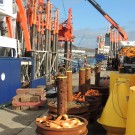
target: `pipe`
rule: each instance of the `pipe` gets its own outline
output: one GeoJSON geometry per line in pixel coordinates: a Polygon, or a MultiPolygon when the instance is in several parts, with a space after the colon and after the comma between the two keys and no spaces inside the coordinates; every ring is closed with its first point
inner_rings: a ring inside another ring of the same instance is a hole
{"type": "Polygon", "coordinates": [[[58,71],[58,33],[56,33],[55,38],[55,43],[56,41],[55,46],[56,57],[55,68],[57,73],[58,71]]]}
{"type": "Polygon", "coordinates": [[[57,78],[58,88],[57,86],[58,90],[57,101],[58,99],[57,104],[57,111],[58,115],[68,114],[67,113],[67,76],[58,76],[57,78]]]}
{"type": "Polygon", "coordinates": [[[90,82],[91,72],[91,68],[85,68],[85,91],[89,90],[90,88],[90,82]]]}
{"type": "Polygon", "coordinates": [[[66,71],[67,77],[67,102],[72,102],[73,95],[72,90],[72,71],[68,70],[70,71],[66,71]]]}
{"type": "Polygon", "coordinates": [[[85,69],[83,68],[79,70],[79,91],[83,94],[85,94],[86,90],[85,92],[85,69]]]}
{"type": "Polygon", "coordinates": [[[48,54],[49,56],[48,51],[48,36],[49,38],[48,33],[48,29],[46,29],[45,32],[45,51],[47,51],[46,57],[45,60],[45,69],[46,79],[48,82],[48,73],[49,75],[48,66],[48,56],[49,58],[48,54]]]}

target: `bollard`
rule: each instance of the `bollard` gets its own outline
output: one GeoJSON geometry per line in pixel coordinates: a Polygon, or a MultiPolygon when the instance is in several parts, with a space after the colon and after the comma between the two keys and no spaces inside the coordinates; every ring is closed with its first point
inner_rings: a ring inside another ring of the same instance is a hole
{"type": "Polygon", "coordinates": [[[86,90],[85,92],[85,69],[83,68],[82,67],[79,71],[79,91],[83,94],[85,94],[86,90]]]}
{"type": "Polygon", "coordinates": [[[99,64],[95,69],[95,85],[98,86],[99,86],[100,78],[101,66],[99,64]]]}
{"type": "Polygon", "coordinates": [[[90,88],[90,82],[91,72],[91,68],[85,68],[85,91],[89,90],[90,88]]]}
{"type": "Polygon", "coordinates": [[[72,102],[73,95],[72,90],[72,71],[66,71],[67,77],[67,102],[72,102]]]}
{"type": "Polygon", "coordinates": [[[58,99],[57,103],[57,107],[58,113],[57,111],[58,115],[68,114],[67,113],[67,76],[58,76],[57,78],[58,88],[57,101],[58,99]]]}

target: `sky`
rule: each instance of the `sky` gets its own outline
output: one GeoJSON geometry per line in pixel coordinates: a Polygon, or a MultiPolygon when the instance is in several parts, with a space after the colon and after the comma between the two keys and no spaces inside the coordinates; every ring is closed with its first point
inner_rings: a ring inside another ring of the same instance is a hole
{"type": "MultiPolygon", "coordinates": [[[[107,33],[109,28],[109,23],[93,6],[86,0],[50,0],[52,4],[56,7],[60,9],[60,22],[61,22],[67,19],[68,11],[69,8],[72,8],[72,12],[73,18],[72,23],[73,21],[73,32],[75,37],[74,42],[75,45],[80,47],[84,47],[93,48],[93,49],[97,47],[96,38],[96,37],[101,35],[105,35],[106,31],[107,33]],[[64,6],[63,4],[64,2],[64,6]]],[[[135,40],[135,0],[96,0],[96,1],[107,14],[114,20],[118,23],[120,27],[124,28],[124,29],[128,35],[129,39],[129,41],[135,40]]]]}

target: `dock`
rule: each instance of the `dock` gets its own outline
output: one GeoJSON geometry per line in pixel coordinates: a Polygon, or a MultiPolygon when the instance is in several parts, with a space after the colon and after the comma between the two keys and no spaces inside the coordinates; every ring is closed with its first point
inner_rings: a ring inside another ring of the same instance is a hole
{"type": "MultiPolygon", "coordinates": [[[[12,110],[12,105],[6,106],[0,109],[0,135],[36,135],[35,130],[36,130],[36,126],[35,122],[36,118],[41,117],[48,114],[47,102],[46,105],[41,108],[38,110],[31,111],[31,110],[26,111],[22,111],[12,110]]],[[[105,131],[101,125],[96,122],[94,123],[90,123],[88,127],[88,135],[105,135],[105,131]]],[[[78,73],[74,73],[76,74],[73,74],[72,82],[75,82],[72,84],[73,88],[73,92],[74,92],[78,91],[78,87],[79,83],[78,79],[79,74],[78,73]]],[[[101,76],[108,75],[111,73],[108,71],[102,71],[101,74],[101,76]]],[[[94,76],[92,75],[91,79],[91,83],[94,83],[94,76]]],[[[53,98],[48,98],[48,101],[53,100],[53,98]]]]}

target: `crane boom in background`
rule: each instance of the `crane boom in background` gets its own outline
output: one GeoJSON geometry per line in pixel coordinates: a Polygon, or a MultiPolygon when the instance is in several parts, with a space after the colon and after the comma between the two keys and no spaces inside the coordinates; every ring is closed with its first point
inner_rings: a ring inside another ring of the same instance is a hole
{"type": "Polygon", "coordinates": [[[110,27],[112,28],[116,28],[122,37],[124,41],[128,40],[128,36],[127,33],[122,29],[124,28],[122,28],[109,16],[101,7],[95,0],[88,0],[101,14],[110,22],[112,26],[110,27]]]}
{"type": "Polygon", "coordinates": [[[126,32],[125,32],[123,28],[122,28],[107,14],[95,0],[88,0],[102,15],[110,22],[112,26],[111,25],[111,30],[109,34],[110,34],[110,52],[114,53],[113,54],[112,58],[111,56],[112,61],[112,65],[115,65],[116,69],[119,68],[119,71],[122,73],[135,73],[135,41],[128,41],[128,36],[126,32]],[[115,28],[119,33],[121,36],[119,40],[119,36],[116,35],[115,30],[112,34],[112,29],[115,28]],[[114,38],[115,36],[115,40],[114,38]]]}

